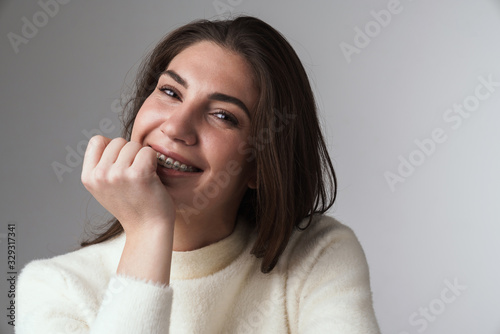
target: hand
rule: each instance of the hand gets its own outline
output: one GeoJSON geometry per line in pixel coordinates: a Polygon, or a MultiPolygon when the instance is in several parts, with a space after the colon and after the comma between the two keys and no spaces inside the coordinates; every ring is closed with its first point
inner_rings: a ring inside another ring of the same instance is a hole
{"type": "Polygon", "coordinates": [[[173,201],[156,173],[157,164],[156,153],[152,148],[143,146],[136,142],[128,142],[122,138],[111,139],[98,135],[91,138],[85,153],[81,179],[87,190],[95,197],[98,202],[120,221],[127,235],[143,234],[163,224],[169,227],[173,226],[175,219],[175,210],[173,201]]]}

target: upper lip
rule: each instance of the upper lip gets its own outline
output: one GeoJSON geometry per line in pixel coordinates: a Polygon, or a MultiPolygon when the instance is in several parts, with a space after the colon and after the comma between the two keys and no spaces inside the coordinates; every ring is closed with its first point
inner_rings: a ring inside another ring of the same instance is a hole
{"type": "Polygon", "coordinates": [[[201,170],[203,169],[201,168],[196,165],[191,161],[176,153],[169,151],[163,147],[152,144],[148,145],[156,151],[179,162],[188,166],[192,166],[201,170]]]}

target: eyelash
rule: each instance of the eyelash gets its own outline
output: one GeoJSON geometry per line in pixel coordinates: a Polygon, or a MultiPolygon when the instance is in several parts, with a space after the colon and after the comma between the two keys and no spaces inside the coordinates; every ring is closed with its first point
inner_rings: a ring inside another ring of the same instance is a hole
{"type": "MultiPolygon", "coordinates": [[[[239,123],[235,116],[225,110],[219,109],[218,111],[213,114],[218,115],[222,115],[226,118],[216,117],[226,122],[228,122],[235,126],[239,125],[239,123]]],[[[169,86],[160,86],[162,87],[157,88],[169,97],[177,99],[181,100],[180,99],[179,95],[177,92],[173,87],[169,86]],[[170,91],[171,93],[167,92],[170,91]]]]}
{"type": "Polygon", "coordinates": [[[170,97],[179,99],[179,95],[174,88],[173,88],[169,86],[161,86],[163,87],[159,87],[158,89],[170,97]],[[173,96],[171,95],[166,92],[167,90],[172,92],[175,96],[173,96]]]}
{"type": "Polygon", "coordinates": [[[218,115],[223,115],[225,118],[218,117],[218,118],[230,123],[234,125],[235,126],[239,125],[238,121],[237,120],[231,113],[227,112],[224,110],[219,109],[215,114],[218,115]]]}

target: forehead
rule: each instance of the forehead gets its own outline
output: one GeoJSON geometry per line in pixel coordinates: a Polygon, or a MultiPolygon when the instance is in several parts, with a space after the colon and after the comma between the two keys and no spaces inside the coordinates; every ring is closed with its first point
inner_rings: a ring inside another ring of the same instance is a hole
{"type": "Polygon", "coordinates": [[[258,90],[254,82],[254,77],[252,69],[249,63],[242,56],[235,52],[222,47],[212,42],[202,41],[188,47],[182,51],[172,59],[167,69],[174,71],[185,80],[189,88],[201,89],[211,93],[216,92],[222,93],[238,97],[247,103],[252,106],[258,97],[258,90]]]}

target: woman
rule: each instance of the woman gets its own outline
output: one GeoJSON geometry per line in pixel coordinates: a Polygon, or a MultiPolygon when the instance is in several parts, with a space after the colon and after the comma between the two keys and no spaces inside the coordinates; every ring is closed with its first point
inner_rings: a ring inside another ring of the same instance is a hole
{"type": "Polygon", "coordinates": [[[240,17],[229,21],[199,21],[179,28],[162,40],[146,59],[138,75],[134,97],[130,102],[123,138],[93,137],[86,150],[81,181],[92,194],[116,219],[104,233],[82,244],[82,249],[50,259],[34,261],[24,268],[19,278],[17,333],[230,333],[379,333],[373,310],[367,264],[361,247],[351,230],[323,214],[335,201],[335,174],[319,127],[313,95],[305,72],[294,50],[276,30],[256,18],[240,17]]]}

